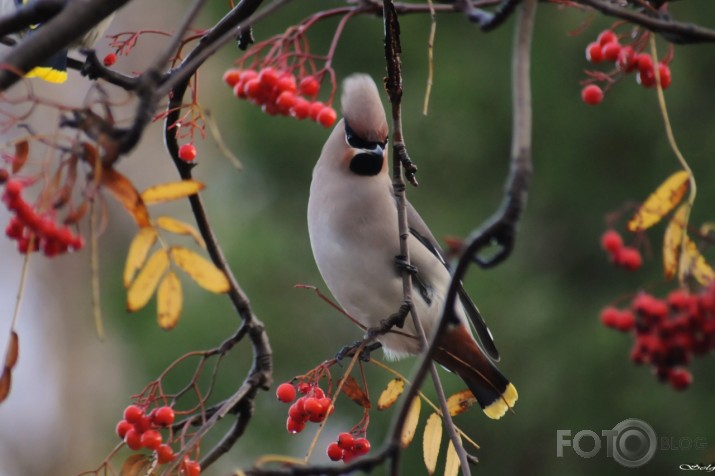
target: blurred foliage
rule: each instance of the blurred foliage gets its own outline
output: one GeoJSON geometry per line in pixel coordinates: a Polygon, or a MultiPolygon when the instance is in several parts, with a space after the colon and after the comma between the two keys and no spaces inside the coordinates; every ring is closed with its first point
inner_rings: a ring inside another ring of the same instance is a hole
{"type": "MultiPolygon", "coordinates": [[[[643,198],[679,166],[666,141],[654,91],[638,87],[630,76],[612,89],[599,107],[584,106],[579,97],[586,44],[614,21],[570,8],[540,5],[533,49],[534,149],[535,175],[514,255],[493,271],[472,270],[467,285],[493,330],[503,356],[500,366],[521,393],[514,413],[495,423],[475,409],[457,417],[457,424],[481,445],[475,474],[631,474],[601,452],[593,459],[582,459],[567,447],[563,458],[555,458],[557,429],[605,431],[628,417],[644,419],[661,437],[706,437],[709,449],[660,451],[639,474],[672,474],[680,463],[711,462],[715,459],[711,396],[715,390],[713,357],[693,363],[694,385],[681,394],[657,382],[647,368],[634,366],[628,359],[631,339],[603,327],[597,318],[600,308],[643,285],[665,292],[676,284],[663,283],[659,250],[662,230],[649,234],[652,252],[642,269],[630,275],[611,266],[598,244],[606,213],[643,198]],[[592,20],[581,34],[569,34],[592,20]]],[[[238,172],[222,159],[210,140],[200,145],[196,177],[208,184],[205,200],[219,238],[238,279],[268,330],[274,351],[276,383],[303,373],[361,336],[359,330],[308,291],[293,289],[298,282],[324,287],[311,257],[305,217],[311,172],[328,132],[313,123],[263,115],[257,108],[235,100],[220,75],[241,52],[231,46],[212,59],[201,78],[202,104],[213,111],[229,146],[242,159],[246,170],[238,172]]],[[[508,165],[511,119],[510,66],[513,19],[497,31],[485,35],[457,14],[439,16],[435,49],[435,81],[427,117],[421,114],[427,71],[428,16],[416,15],[403,17],[404,127],[408,149],[419,170],[420,186],[407,194],[437,236],[464,235],[488,217],[499,204],[508,165]]],[[[186,308],[178,328],[166,334],[157,328],[152,308],[130,316],[124,315],[120,280],[124,248],[119,249],[104,266],[107,318],[132,348],[138,382],[154,378],[170,361],[191,349],[213,347],[240,325],[227,300],[187,286],[186,308]]],[[[714,45],[676,46],[672,87],[665,93],[676,137],[700,184],[692,223],[713,220],[715,162],[711,158],[715,125],[713,110],[714,45]]],[[[243,440],[209,474],[245,466],[265,452],[303,456],[313,433],[289,436],[284,429],[287,410],[270,392],[259,398],[254,421],[243,440]]],[[[384,75],[381,18],[358,17],[348,22],[334,64],[339,79],[355,71],[365,71],[378,78],[384,75]]],[[[342,398],[316,452],[321,462],[327,440],[357,423],[361,409],[342,398]]],[[[250,363],[250,352],[241,349],[223,363],[220,393],[227,394],[238,387],[250,363]]],[[[306,3],[296,3],[254,29],[257,39],[266,39],[307,14],[306,3]]],[[[675,3],[671,10],[677,17],[696,21],[715,17],[715,4],[708,0],[675,3]]],[[[327,49],[336,22],[331,20],[311,31],[312,51],[327,49]]],[[[403,460],[403,474],[424,474],[420,444],[414,444],[403,460]]],[[[392,414],[375,415],[368,433],[376,448],[392,414]]],[[[375,368],[368,370],[374,400],[390,376],[375,368]]],[[[443,374],[448,392],[461,390],[459,379],[443,374]]],[[[408,375],[414,361],[409,359],[393,365],[408,375]]],[[[117,415],[136,387],[111,408],[117,415]]],[[[333,3],[313,2],[309,8],[329,8],[333,3]]],[[[662,55],[667,45],[659,40],[662,55]]]]}

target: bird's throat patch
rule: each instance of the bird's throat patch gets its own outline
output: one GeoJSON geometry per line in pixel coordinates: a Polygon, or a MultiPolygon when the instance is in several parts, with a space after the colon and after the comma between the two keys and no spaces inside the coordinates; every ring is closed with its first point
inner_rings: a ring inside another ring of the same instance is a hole
{"type": "Polygon", "coordinates": [[[374,176],[380,173],[382,169],[384,161],[384,155],[381,154],[361,153],[354,156],[351,160],[349,166],[351,171],[358,175],[365,176],[374,176]]]}

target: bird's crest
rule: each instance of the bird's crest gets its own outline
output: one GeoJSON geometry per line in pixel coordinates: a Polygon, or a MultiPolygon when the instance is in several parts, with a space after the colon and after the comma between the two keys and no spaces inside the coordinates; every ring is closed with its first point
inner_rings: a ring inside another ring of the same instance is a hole
{"type": "Polygon", "coordinates": [[[365,74],[354,74],[344,79],[341,100],[343,115],[350,128],[365,142],[384,143],[388,135],[388,127],[385,113],[376,84],[371,77],[365,74]]]}

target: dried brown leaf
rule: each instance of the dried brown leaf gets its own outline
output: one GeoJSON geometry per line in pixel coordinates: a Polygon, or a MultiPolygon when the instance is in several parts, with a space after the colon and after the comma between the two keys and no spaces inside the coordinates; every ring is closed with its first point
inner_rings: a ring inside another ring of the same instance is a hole
{"type": "Polygon", "coordinates": [[[341,391],[349,398],[356,403],[362,407],[366,409],[371,409],[371,403],[368,396],[363,390],[358,383],[352,376],[348,376],[343,385],[341,391]]]}

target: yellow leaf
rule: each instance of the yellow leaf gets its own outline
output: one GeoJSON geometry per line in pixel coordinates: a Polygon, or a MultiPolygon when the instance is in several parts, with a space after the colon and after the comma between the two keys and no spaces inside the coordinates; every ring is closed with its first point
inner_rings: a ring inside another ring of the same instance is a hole
{"type": "MultiPolygon", "coordinates": [[[[447,450],[444,476],[457,476],[459,469],[460,465],[460,461],[456,452],[453,442],[450,440],[447,450]]],[[[458,434],[458,438],[461,440],[458,434]]]]}
{"type": "Polygon", "coordinates": [[[715,272],[700,253],[695,243],[686,235],[684,236],[685,244],[685,248],[680,261],[680,272],[679,276],[682,281],[686,276],[691,276],[703,286],[709,286],[715,279],[715,272]]]}
{"type": "Polygon", "coordinates": [[[159,326],[165,330],[171,330],[178,322],[182,308],[183,298],[181,283],[177,275],[173,271],[169,271],[164,277],[159,285],[157,293],[157,307],[158,311],[157,316],[159,326]]]}
{"type": "Polygon", "coordinates": [[[190,196],[197,193],[205,188],[202,183],[192,180],[183,180],[179,181],[153,186],[145,190],[141,195],[144,203],[148,205],[153,204],[160,203],[190,196]]]}
{"type": "Polygon", "coordinates": [[[157,238],[157,233],[155,229],[150,227],[140,228],[140,229],[133,239],[130,245],[125,264],[123,279],[123,283],[125,288],[129,286],[134,277],[136,272],[142,267],[145,262],[146,258],[151,247],[155,242],[157,238]]]}
{"type": "Polygon", "coordinates": [[[196,241],[199,246],[205,248],[205,244],[200,234],[196,228],[189,224],[171,217],[165,216],[157,217],[156,224],[163,229],[169,232],[182,235],[189,235],[196,241]]]}
{"type": "Polygon", "coordinates": [[[127,309],[132,312],[144,307],[154,292],[161,278],[169,265],[169,259],[166,250],[160,249],[153,254],[149,259],[129,288],[127,292],[127,309]]]}
{"type": "Polygon", "coordinates": [[[663,245],[663,260],[664,272],[666,279],[671,279],[676,275],[682,244],[683,237],[685,236],[685,227],[687,223],[690,206],[687,202],[679,207],[670,221],[665,231],[663,245]]]}
{"type": "Polygon", "coordinates": [[[447,399],[447,405],[449,412],[451,416],[455,416],[460,414],[464,412],[476,402],[476,398],[473,396],[472,392],[468,390],[465,390],[454,394],[447,399]]]}
{"type": "Polygon", "coordinates": [[[425,464],[429,474],[434,474],[440,449],[443,429],[441,417],[436,413],[432,413],[426,423],[423,439],[423,455],[425,464]]]}
{"type": "Polygon", "coordinates": [[[230,284],[224,272],[216,267],[213,263],[189,249],[182,247],[172,247],[170,251],[172,260],[194,280],[198,285],[211,292],[216,293],[222,293],[227,292],[230,288],[230,284]]]}
{"type": "Polygon", "coordinates": [[[402,430],[401,439],[401,445],[405,448],[411,443],[415,435],[417,425],[418,425],[421,407],[421,401],[419,396],[415,396],[412,401],[402,430]]]}
{"type": "Polygon", "coordinates": [[[399,378],[393,378],[388,384],[381,394],[378,400],[377,407],[378,410],[384,410],[392,406],[397,400],[404,390],[405,383],[403,379],[399,378]]]}
{"type": "Polygon", "coordinates": [[[628,224],[628,230],[632,232],[646,229],[659,222],[663,216],[664,216],[677,206],[687,191],[689,184],[689,173],[686,171],[680,171],[673,174],[664,181],[645,201],[628,224]]]}

